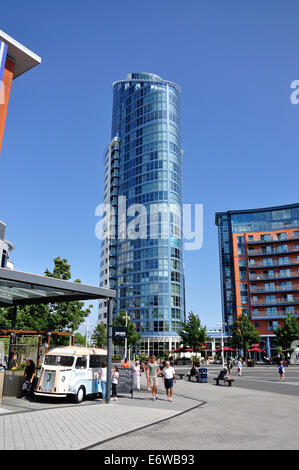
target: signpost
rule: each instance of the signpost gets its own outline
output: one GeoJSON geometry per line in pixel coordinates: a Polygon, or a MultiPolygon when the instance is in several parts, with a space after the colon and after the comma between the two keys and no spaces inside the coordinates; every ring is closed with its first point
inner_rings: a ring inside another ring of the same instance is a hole
{"type": "Polygon", "coordinates": [[[115,326],[112,329],[112,338],[115,339],[126,339],[128,335],[128,329],[127,327],[115,326]]]}
{"type": "Polygon", "coordinates": [[[133,398],[133,368],[120,368],[119,371],[119,380],[118,384],[117,389],[118,392],[127,393],[131,394],[131,398],[133,398]]]}

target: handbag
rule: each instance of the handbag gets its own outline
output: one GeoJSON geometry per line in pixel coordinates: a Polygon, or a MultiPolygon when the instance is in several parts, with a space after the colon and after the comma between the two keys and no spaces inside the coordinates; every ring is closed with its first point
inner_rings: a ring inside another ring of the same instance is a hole
{"type": "Polygon", "coordinates": [[[22,388],[22,390],[25,391],[29,391],[31,385],[29,380],[27,380],[23,383],[22,388]]]}

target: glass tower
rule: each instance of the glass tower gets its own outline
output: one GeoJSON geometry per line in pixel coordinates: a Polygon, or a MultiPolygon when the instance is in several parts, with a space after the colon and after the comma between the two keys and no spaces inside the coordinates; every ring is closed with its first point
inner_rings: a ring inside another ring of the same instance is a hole
{"type": "MultiPolygon", "coordinates": [[[[125,312],[135,324],[137,330],[142,336],[139,351],[143,353],[159,353],[177,347],[179,340],[177,332],[180,321],[185,319],[183,241],[182,234],[182,157],[180,131],[180,90],[179,86],[156,75],[147,73],[130,73],[125,80],[116,81],[113,85],[113,108],[111,141],[106,151],[105,160],[105,172],[104,203],[108,205],[103,214],[103,230],[101,256],[101,286],[117,289],[117,297],[114,315],[125,312]]],[[[99,321],[106,321],[106,305],[101,301],[99,311],[99,321]]]]}

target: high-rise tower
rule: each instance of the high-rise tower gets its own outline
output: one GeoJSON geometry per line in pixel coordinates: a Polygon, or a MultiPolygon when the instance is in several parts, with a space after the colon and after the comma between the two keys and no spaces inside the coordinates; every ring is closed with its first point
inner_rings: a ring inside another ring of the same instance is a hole
{"type": "MultiPolygon", "coordinates": [[[[180,139],[180,90],[179,86],[156,75],[147,73],[130,73],[126,80],[116,81],[113,85],[113,108],[111,142],[106,151],[105,162],[104,203],[108,206],[103,214],[103,230],[101,256],[101,286],[117,289],[117,299],[114,316],[124,312],[135,322],[136,328],[141,334],[140,353],[158,354],[176,347],[179,341],[177,332],[179,323],[185,318],[183,242],[182,231],[182,155],[180,139]]],[[[101,302],[99,308],[99,321],[106,321],[106,304],[101,302]]]]}

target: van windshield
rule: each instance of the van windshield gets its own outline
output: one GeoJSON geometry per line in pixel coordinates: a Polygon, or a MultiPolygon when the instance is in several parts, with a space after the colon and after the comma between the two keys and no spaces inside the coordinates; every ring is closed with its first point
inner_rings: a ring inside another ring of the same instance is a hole
{"type": "Polygon", "coordinates": [[[47,355],[44,361],[45,366],[46,365],[57,366],[66,367],[70,367],[72,366],[74,361],[74,357],[70,356],[51,355],[47,355]]]}

